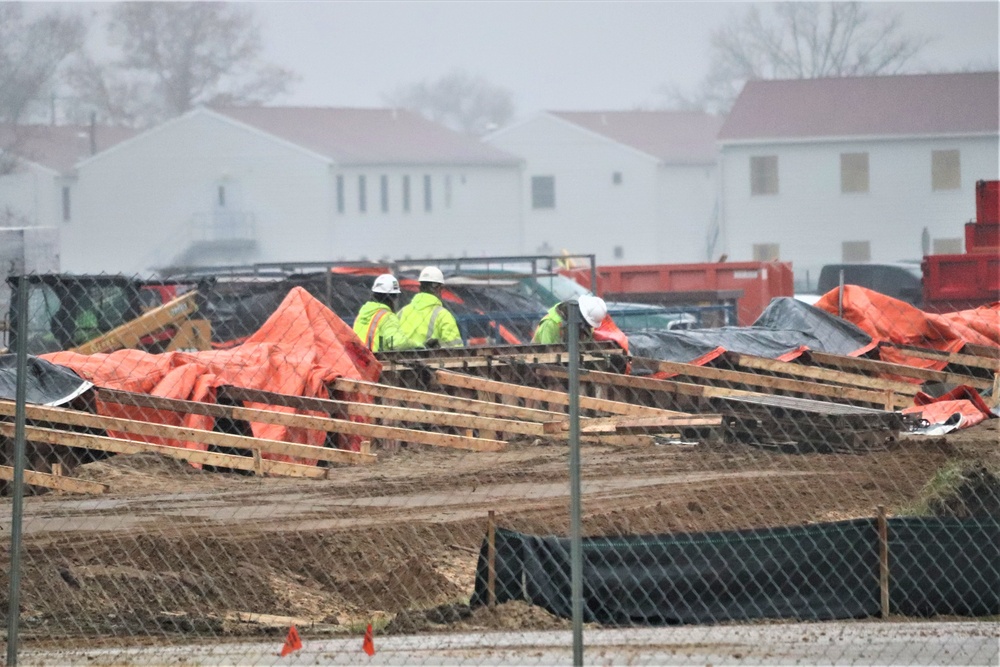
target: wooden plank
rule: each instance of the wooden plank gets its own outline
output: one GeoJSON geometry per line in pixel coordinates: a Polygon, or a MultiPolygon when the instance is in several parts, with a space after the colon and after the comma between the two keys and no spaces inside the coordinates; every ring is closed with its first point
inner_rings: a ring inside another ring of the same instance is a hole
{"type": "MultiPolygon", "coordinates": [[[[560,364],[567,363],[568,354],[564,352],[557,353],[541,353],[506,355],[500,355],[490,358],[479,357],[470,359],[456,358],[425,358],[410,360],[392,360],[383,368],[383,372],[404,369],[425,367],[436,369],[457,369],[495,367],[511,364],[560,364]]],[[[585,354],[581,354],[581,363],[589,363],[604,361],[604,357],[585,354]]]]}
{"type": "Polygon", "coordinates": [[[333,415],[344,415],[464,428],[470,428],[540,436],[561,431],[561,421],[542,422],[528,422],[509,420],[462,413],[446,412],[325,399],[294,396],[266,391],[226,386],[219,388],[220,393],[234,400],[323,412],[333,415]]]}
{"type": "Polygon", "coordinates": [[[595,432],[605,427],[612,427],[611,433],[616,429],[676,429],[686,427],[699,427],[718,426],[722,424],[722,415],[700,415],[681,417],[622,418],[621,417],[597,418],[589,420],[586,425],[581,425],[583,431],[595,432]]]}
{"type": "Polygon", "coordinates": [[[562,413],[552,412],[506,404],[486,402],[439,393],[422,391],[363,381],[340,378],[335,381],[334,388],[338,391],[349,393],[359,393],[379,398],[396,400],[454,410],[462,412],[502,418],[538,422],[548,422],[565,419],[566,415],[562,413]]]}
{"type": "Polygon", "coordinates": [[[961,351],[964,354],[1000,361],[1000,348],[988,346],[966,343],[963,347],[961,351]]]}
{"type": "Polygon", "coordinates": [[[101,400],[109,400],[121,404],[162,409],[185,413],[206,415],[262,423],[266,423],[372,438],[396,439],[407,442],[475,451],[502,451],[506,446],[506,442],[385,426],[307,415],[302,415],[280,412],[156,397],[114,390],[100,389],[98,395],[101,400]]]}
{"type": "MultiPolygon", "coordinates": [[[[488,391],[499,394],[504,394],[531,400],[538,400],[561,405],[569,405],[569,395],[565,392],[529,387],[510,383],[506,383],[444,371],[436,371],[435,376],[440,385],[488,391]]],[[[583,396],[580,396],[579,408],[621,414],[643,416],[686,416],[686,413],[682,413],[643,406],[583,396]]]]}
{"type": "MultiPolygon", "coordinates": [[[[101,436],[34,427],[26,427],[26,437],[29,441],[34,442],[126,454],[149,452],[188,462],[253,472],[255,468],[253,459],[248,457],[132,441],[101,436]]],[[[270,475],[316,478],[326,478],[328,469],[318,467],[287,463],[265,459],[261,462],[263,472],[270,475]]],[[[14,425],[6,422],[0,422],[0,434],[13,438],[14,425]]]]}
{"type": "Polygon", "coordinates": [[[651,447],[656,443],[655,436],[646,434],[619,434],[615,432],[604,433],[603,432],[585,434],[580,436],[580,440],[582,444],[600,446],[623,447],[651,447]]]}
{"type": "Polygon", "coordinates": [[[907,356],[938,361],[943,361],[949,364],[967,367],[981,368],[994,372],[1000,371],[1000,362],[994,359],[987,359],[982,357],[958,353],[950,353],[936,350],[903,345],[896,345],[883,342],[882,346],[894,349],[907,356]]]}
{"type": "MultiPolygon", "coordinates": [[[[761,388],[820,396],[839,402],[857,401],[884,406],[886,396],[884,392],[880,392],[804,381],[721,369],[691,364],[635,357],[633,361],[633,367],[641,367],[657,371],[726,382],[761,388]]],[[[902,397],[896,400],[899,407],[908,407],[913,402],[902,397]]]]}
{"type": "Polygon", "coordinates": [[[919,368],[906,365],[874,360],[863,358],[829,354],[810,350],[806,353],[810,359],[819,364],[832,367],[854,369],[925,380],[944,382],[952,384],[964,384],[979,389],[986,389],[991,387],[991,382],[970,376],[935,370],[919,368]]]}
{"type": "MultiPolygon", "coordinates": [[[[331,462],[357,464],[374,463],[378,457],[344,450],[250,437],[158,423],[110,417],[61,408],[27,405],[26,416],[34,420],[42,420],[59,424],[89,427],[138,435],[161,437],[182,443],[189,442],[256,451],[307,459],[315,459],[331,462]]],[[[14,415],[15,404],[9,401],[0,401],[0,415],[14,415]]]]}
{"type": "Polygon", "coordinates": [[[920,389],[918,385],[910,383],[879,378],[822,367],[782,361],[738,353],[726,352],[726,358],[736,365],[747,368],[775,372],[795,376],[820,380],[857,387],[883,390],[890,389],[900,394],[909,395],[915,395],[920,389]]]}
{"type": "MultiPolygon", "coordinates": [[[[73,478],[61,475],[49,474],[29,470],[25,470],[23,479],[26,484],[78,494],[102,494],[108,492],[108,485],[73,478]]],[[[13,481],[15,477],[14,467],[0,465],[0,480],[13,481]]]]}

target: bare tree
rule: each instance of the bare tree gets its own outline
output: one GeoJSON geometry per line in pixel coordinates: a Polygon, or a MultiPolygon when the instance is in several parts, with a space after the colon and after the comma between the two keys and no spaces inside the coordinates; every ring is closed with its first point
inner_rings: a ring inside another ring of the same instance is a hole
{"type": "Polygon", "coordinates": [[[775,5],[772,12],[765,15],[756,5],[749,7],[742,17],[714,31],[711,38],[711,69],[695,95],[686,94],[676,86],[665,88],[665,93],[672,106],[702,108],[724,113],[728,111],[746,81],[760,79],[793,79],[897,74],[904,70],[929,41],[926,37],[907,34],[903,31],[899,14],[876,15],[864,4],[857,2],[786,2],[775,5]]]}
{"type": "Polygon", "coordinates": [[[137,126],[148,125],[181,114],[200,104],[215,105],[252,105],[265,103],[286,92],[297,76],[290,71],[262,61],[263,44],[260,29],[249,6],[235,3],[199,2],[127,2],[112,6],[108,31],[118,53],[109,62],[101,62],[91,57],[83,57],[75,64],[69,82],[81,104],[78,110],[96,109],[104,120],[137,126]]]}
{"type": "Polygon", "coordinates": [[[508,122],[515,115],[512,94],[509,90],[493,85],[481,77],[471,75],[462,71],[455,71],[435,81],[425,81],[401,87],[382,97],[387,104],[416,111],[428,119],[442,124],[454,130],[475,136],[480,136],[508,122]]]}
{"type": "Polygon", "coordinates": [[[22,133],[19,127],[21,123],[40,120],[49,106],[46,102],[61,64],[82,46],[87,31],[81,19],[58,12],[49,12],[32,21],[25,20],[22,3],[2,2],[0,6],[0,124],[6,126],[0,138],[0,174],[8,173],[17,165],[14,156],[18,151],[22,133]]]}

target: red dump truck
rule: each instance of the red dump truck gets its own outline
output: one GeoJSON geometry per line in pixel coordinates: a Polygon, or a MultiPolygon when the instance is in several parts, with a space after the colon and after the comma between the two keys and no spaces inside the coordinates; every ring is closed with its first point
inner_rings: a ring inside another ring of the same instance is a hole
{"type": "Polygon", "coordinates": [[[945,312],[970,308],[1000,301],[1000,181],[981,181],[976,184],[976,220],[965,224],[965,254],[943,255],[930,255],[925,257],[922,264],[923,280],[923,309],[932,312],[945,312]]]}
{"type": "MultiPolygon", "coordinates": [[[[597,268],[598,293],[607,300],[637,302],[668,306],[679,305],[712,305],[730,302],[736,302],[737,319],[740,326],[747,326],[753,323],[773,297],[793,295],[793,274],[791,264],[786,262],[718,262],[714,263],[607,266],[597,268]]],[[[569,270],[562,271],[592,291],[590,270],[569,270]]]]}

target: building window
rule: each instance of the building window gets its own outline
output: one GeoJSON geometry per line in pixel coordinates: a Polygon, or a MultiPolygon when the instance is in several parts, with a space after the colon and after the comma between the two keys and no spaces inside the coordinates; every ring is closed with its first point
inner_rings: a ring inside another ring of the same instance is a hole
{"type": "Polygon", "coordinates": [[[613,246],[613,255],[615,259],[624,259],[624,251],[623,246],[619,245],[613,246]]]}
{"type": "Polygon", "coordinates": [[[424,200],[424,210],[429,213],[432,209],[432,194],[431,175],[424,175],[423,178],[424,200]]]}
{"type": "Polygon", "coordinates": [[[762,243],[753,245],[753,261],[764,262],[778,261],[780,258],[780,248],[778,243],[762,243]]]}
{"type": "Polygon", "coordinates": [[[61,191],[62,197],[62,220],[68,222],[71,218],[71,192],[69,186],[63,186],[61,191]]]}
{"type": "Polygon", "coordinates": [[[869,193],[869,160],[868,153],[841,153],[840,158],[841,180],[841,193],[869,193]]]}
{"type": "Polygon", "coordinates": [[[961,180],[960,153],[958,149],[952,150],[938,150],[932,151],[932,191],[960,189],[961,180]]]}
{"type": "Polygon", "coordinates": [[[411,208],[410,200],[411,201],[410,195],[411,191],[410,184],[410,175],[404,175],[402,182],[402,208],[404,212],[409,212],[411,208]]]}
{"type": "Polygon", "coordinates": [[[366,175],[359,175],[358,180],[359,208],[359,212],[365,212],[367,203],[366,200],[366,175]]]}
{"type": "Polygon", "coordinates": [[[554,176],[533,176],[531,180],[532,209],[551,209],[555,208],[555,195],[554,176]]]}
{"type": "Polygon", "coordinates": [[[842,243],[842,262],[868,262],[871,260],[870,241],[846,241],[842,243]]]}
{"type": "Polygon", "coordinates": [[[452,178],[450,174],[445,176],[444,185],[444,202],[445,208],[451,209],[452,197],[452,178]]]}
{"type": "Polygon", "coordinates": [[[778,156],[752,156],[750,160],[751,195],[777,195],[779,191],[778,168],[778,156]]]}
{"type": "Polygon", "coordinates": [[[388,212],[389,208],[389,194],[388,175],[380,175],[380,189],[381,211],[384,213],[388,212]]]}
{"type": "Polygon", "coordinates": [[[617,185],[621,184],[623,179],[622,172],[615,171],[617,172],[613,172],[612,179],[613,184],[617,185]]]}
{"type": "Polygon", "coordinates": [[[342,214],[345,210],[345,196],[344,175],[336,175],[336,202],[337,212],[342,214]]]}
{"type": "Polygon", "coordinates": [[[224,208],[226,205],[226,189],[224,185],[219,185],[217,189],[217,204],[220,208],[224,208]]]}
{"type": "Polygon", "coordinates": [[[933,240],[933,255],[941,255],[964,254],[964,239],[960,238],[937,238],[933,240]]]}

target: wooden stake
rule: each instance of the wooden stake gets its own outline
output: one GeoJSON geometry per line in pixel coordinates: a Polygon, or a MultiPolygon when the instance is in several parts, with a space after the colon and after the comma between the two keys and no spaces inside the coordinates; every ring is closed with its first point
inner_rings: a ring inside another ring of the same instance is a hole
{"type": "Polygon", "coordinates": [[[261,453],[259,449],[253,449],[252,453],[254,461],[254,472],[256,476],[260,477],[264,476],[263,468],[262,459],[261,453]]]}
{"type": "Polygon", "coordinates": [[[496,527],[494,510],[489,510],[488,515],[487,538],[487,598],[489,607],[494,608],[497,602],[496,589],[496,552],[495,533],[496,527]]]}
{"type": "Polygon", "coordinates": [[[884,406],[886,411],[894,411],[895,407],[895,392],[891,389],[885,389],[885,402],[884,406]]]}
{"type": "Polygon", "coordinates": [[[994,373],[994,378],[991,397],[992,407],[1000,407],[1000,372],[994,373]]]}
{"type": "Polygon", "coordinates": [[[879,536],[879,555],[880,559],[879,566],[880,582],[881,604],[881,618],[886,619],[889,615],[889,566],[887,520],[884,506],[877,506],[877,520],[879,536]]]}

